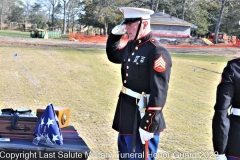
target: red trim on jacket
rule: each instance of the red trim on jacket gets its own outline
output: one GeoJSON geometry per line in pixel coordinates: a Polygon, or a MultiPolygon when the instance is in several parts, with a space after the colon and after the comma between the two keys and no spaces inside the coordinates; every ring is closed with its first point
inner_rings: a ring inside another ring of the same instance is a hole
{"type": "Polygon", "coordinates": [[[147,110],[149,111],[152,110],[161,110],[163,108],[159,106],[160,107],[157,107],[149,106],[147,110]]]}
{"type": "Polygon", "coordinates": [[[155,113],[153,112],[148,111],[152,114],[151,117],[150,122],[148,126],[148,129],[147,131],[151,130],[149,128],[151,126],[153,117],[154,117],[155,113]]]}

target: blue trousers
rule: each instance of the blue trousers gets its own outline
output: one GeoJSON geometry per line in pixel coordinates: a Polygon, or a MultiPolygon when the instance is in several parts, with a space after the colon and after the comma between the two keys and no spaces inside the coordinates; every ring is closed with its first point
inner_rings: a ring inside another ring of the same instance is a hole
{"type": "Polygon", "coordinates": [[[227,158],[227,160],[240,160],[240,158],[237,158],[226,156],[227,158]]]}
{"type": "MultiPolygon", "coordinates": [[[[143,158],[144,153],[143,150],[143,145],[139,136],[136,137],[136,150],[134,153],[132,150],[132,136],[128,136],[119,134],[118,137],[118,146],[119,156],[119,160],[142,160],[143,158]]],[[[157,152],[160,136],[160,134],[155,134],[153,138],[149,140],[148,145],[148,160],[155,160],[156,158],[157,152]]]]}

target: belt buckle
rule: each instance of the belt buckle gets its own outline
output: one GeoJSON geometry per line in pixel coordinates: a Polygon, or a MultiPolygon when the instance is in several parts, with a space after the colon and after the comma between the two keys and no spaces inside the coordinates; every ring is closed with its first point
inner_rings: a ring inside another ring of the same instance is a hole
{"type": "Polygon", "coordinates": [[[143,92],[137,96],[136,99],[136,106],[138,103],[138,99],[140,99],[140,96],[146,97],[146,93],[144,92],[143,92]]]}
{"type": "Polygon", "coordinates": [[[126,87],[122,86],[122,90],[121,91],[122,93],[126,94],[126,87]]]}
{"type": "Polygon", "coordinates": [[[146,113],[146,108],[141,108],[140,112],[142,113],[146,113]]]}

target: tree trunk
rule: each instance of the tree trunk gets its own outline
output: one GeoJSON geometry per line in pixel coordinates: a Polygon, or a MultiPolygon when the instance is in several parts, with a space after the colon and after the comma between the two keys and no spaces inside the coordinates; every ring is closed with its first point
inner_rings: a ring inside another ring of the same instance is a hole
{"type": "Polygon", "coordinates": [[[105,24],[103,30],[104,28],[103,33],[103,35],[106,35],[107,34],[108,26],[108,19],[105,19],[105,24]]]}
{"type": "Polygon", "coordinates": [[[26,25],[26,16],[24,16],[24,19],[23,30],[25,33],[26,27],[25,29],[26,25]]]}
{"type": "Polygon", "coordinates": [[[185,0],[182,0],[182,20],[184,20],[185,8],[185,0]]]}
{"type": "Polygon", "coordinates": [[[53,8],[52,15],[52,28],[54,25],[54,10],[53,8]]]}
{"type": "Polygon", "coordinates": [[[0,23],[1,27],[0,30],[2,30],[2,17],[3,17],[1,12],[1,18],[0,16],[1,20],[0,23]]]}
{"type": "Polygon", "coordinates": [[[64,10],[63,23],[63,27],[62,34],[65,34],[66,32],[66,0],[63,0],[64,4],[63,8],[64,6],[64,10]]]}
{"type": "Polygon", "coordinates": [[[2,30],[2,27],[3,23],[2,25],[3,12],[3,5],[4,1],[2,1],[1,12],[1,18],[0,16],[1,20],[0,23],[1,27],[0,30],[2,30]]]}
{"type": "Polygon", "coordinates": [[[71,27],[70,24],[70,15],[69,13],[67,18],[68,20],[68,24],[65,24],[66,31],[68,31],[69,32],[71,27]]]}
{"type": "Polygon", "coordinates": [[[0,24],[1,26],[0,30],[2,30],[2,13],[0,18],[1,18],[0,24]]]}
{"type": "Polygon", "coordinates": [[[72,34],[74,30],[74,15],[72,18],[73,21],[72,26],[72,34]]]}
{"type": "Polygon", "coordinates": [[[155,10],[154,9],[155,13],[158,9],[159,4],[159,0],[157,0],[155,10]]]}
{"type": "Polygon", "coordinates": [[[49,13],[49,21],[51,18],[51,9],[48,9],[49,13]]]}
{"type": "Polygon", "coordinates": [[[216,44],[218,43],[217,39],[218,41],[218,33],[221,22],[223,11],[223,10],[225,6],[225,4],[227,0],[222,0],[222,4],[219,15],[217,23],[215,28],[214,37],[214,43],[216,44]]]}
{"type": "Polygon", "coordinates": [[[151,0],[151,1],[150,5],[151,3],[150,9],[153,10],[153,6],[154,6],[153,0],[151,0]]]}

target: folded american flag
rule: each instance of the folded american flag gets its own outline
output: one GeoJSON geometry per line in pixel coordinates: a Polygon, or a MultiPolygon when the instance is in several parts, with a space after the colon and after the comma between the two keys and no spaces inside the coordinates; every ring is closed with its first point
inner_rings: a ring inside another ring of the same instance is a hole
{"type": "Polygon", "coordinates": [[[38,144],[41,139],[45,139],[48,144],[50,144],[55,145],[53,144],[63,145],[63,139],[61,130],[59,126],[59,122],[52,104],[50,103],[45,110],[42,115],[40,119],[39,119],[34,131],[34,134],[36,137],[33,141],[32,143],[38,145],[38,144]]]}

